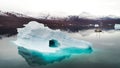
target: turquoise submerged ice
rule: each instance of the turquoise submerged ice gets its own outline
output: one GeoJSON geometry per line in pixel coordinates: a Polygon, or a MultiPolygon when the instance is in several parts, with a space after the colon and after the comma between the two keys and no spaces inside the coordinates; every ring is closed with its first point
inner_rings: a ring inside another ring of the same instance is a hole
{"type": "Polygon", "coordinates": [[[59,30],[55,30],[49,29],[50,28],[44,26],[44,25],[34,21],[29,22],[28,24],[24,25],[26,27],[22,28],[18,28],[17,30],[18,32],[17,39],[14,43],[19,46],[19,50],[21,55],[26,59],[23,52],[26,52],[31,54],[32,55],[36,54],[39,58],[42,54],[42,57],[45,57],[42,59],[46,61],[43,62],[47,61],[45,62],[54,62],[55,60],[59,60],[61,58],[67,56],[65,57],[75,54],[86,53],[90,53],[92,52],[91,43],[85,41],[79,40],[77,40],[68,36],[67,35],[66,33],[59,30]],[[32,52],[33,54],[30,53],[32,52]],[[51,39],[51,43],[50,41],[51,39]]]}

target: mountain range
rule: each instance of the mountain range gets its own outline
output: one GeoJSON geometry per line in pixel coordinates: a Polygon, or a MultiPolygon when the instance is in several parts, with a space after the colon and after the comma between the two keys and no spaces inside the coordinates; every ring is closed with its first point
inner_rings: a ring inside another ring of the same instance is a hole
{"type": "Polygon", "coordinates": [[[46,26],[47,26],[52,29],[58,29],[65,30],[69,31],[68,30],[72,32],[78,31],[84,29],[94,28],[94,26],[88,26],[91,25],[100,24],[102,21],[102,24],[103,28],[107,29],[111,29],[115,28],[113,26],[116,24],[120,24],[120,18],[115,16],[111,16],[99,17],[95,17],[91,15],[87,14],[89,13],[84,13],[77,16],[75,15],[74,17],[74,15],[63,18],[51,17],[53,18],[47,18],[50,16],[43,17],[45,18],[41,18],[31,17],[23,14],[12,12],[4,12],[0,11],[0,35],[12,36],[13,35],[17,34],[17,30],[15,29],[24,27],[23,24],[26,24],[30,22],[31,21],[36,21],[40,23],[42,23],[46,26]]]}

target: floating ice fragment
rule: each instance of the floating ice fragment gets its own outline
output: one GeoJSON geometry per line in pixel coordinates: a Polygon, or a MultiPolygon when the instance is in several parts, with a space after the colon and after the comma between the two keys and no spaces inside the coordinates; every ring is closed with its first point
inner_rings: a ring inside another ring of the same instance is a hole
{"type": "Polygon", "coordinates": [[[117,30],[119,30],[120,28],[120,24],[115,24],[114,28],[117,30]]]}
{"type": "Polygon", "coordinates": [[[16,29],[18,30],[17,40],[13,42],[19,46],[21,46],[25,48],[36,50],[42,52],[55,52],[60,49],[62,48],[75,47],[82,49],[86,49],[90,47],[91,47],[91,43],[85,41],[79,40],[74,39],[67,36],[66,33],[59,30],[55,30],[49,29],[50,28],[44,26],[44,25],[34,21],[29,22],[28,24],[26,24],[24,28],[20,28],[16,29]],[[60,43],[60,46],[56,48],[53,48],[49,47],[49,43],[51,42],[48,42],[52,39],[54,39],[60,41],[56,43],[59,45],[60,43]]]}
{"type": "Polygon", "coordinates": [[[92,44],[88,42],[80,40],[77,40],[72,38],[68,36],[67,35],[66,33],[59,30],[55,30],[49,29],[50,28],[44,26],[44,25],[34,21],[29,22],[28,24],[24,25],[26,27],[22,28],[18,28],[17,31],[18,31],[17,40],[13,42],[17,45],[18,45],[19,54],[23,56],[31,66],[33,63],[31,62],[36,62],[33,64],[38,64],[38,65],[51,63],[57,61],[63,60],[65,58],[70,56],[74,54],[89,53],[93,52],[92,51],[92,47],[91,49],[92,44]]]}

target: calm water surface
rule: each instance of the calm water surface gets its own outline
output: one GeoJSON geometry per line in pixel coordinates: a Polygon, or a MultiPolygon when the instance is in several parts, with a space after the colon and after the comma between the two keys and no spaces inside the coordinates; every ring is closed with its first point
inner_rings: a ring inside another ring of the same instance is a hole
{"type": "Polygon", "coordinates": [[[80,39],[78,40],[83,40],[91,42],[93,44],[92,49],[93,47],[93,52],[91,54],[87,54],[75,55],[60,62],[57,62],[49,64],[36,67],[32,67],[28,65],[24,58],[18,54],[18,51],[17,46],[10,42],[11,41],[16,40],[16,36],[7,38],[4,38],[0,40],[0,68],[81,68],[79,67],[84,68],[109,68],[107,67],[112,68],[120,68],[120,58],[119,60],[120,56],[120,31],[116,30],[102,31],[104,32],[99,33],[95,33],[94,30],[87,30],[83,31],[80,31],[76,33],[66,33],[73,38],[80,39]]]}

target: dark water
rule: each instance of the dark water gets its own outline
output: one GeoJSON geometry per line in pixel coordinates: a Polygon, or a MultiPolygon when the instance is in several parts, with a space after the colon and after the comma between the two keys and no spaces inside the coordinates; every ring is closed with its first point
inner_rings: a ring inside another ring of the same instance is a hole
{"type": "Polygon", "coordinates": [[[33,66],[31,67],[22,56],[18,54],[18,47],[10,42],[11,41],[16,39],[16,37],[4,38],[1,40],[0,41],[0,68],[81,68],[79,67],[84,68],[120,68],[120,50],[119,52],[120,48],[120,31],[116,30],[102,31],[104,32],[99,33],[95,33],[94,30],[84,30],[86,31],[82,31],[75,33],[66,33],[70,36],[77,39],[82,40],[88,41],[92,43],[93,44],[92,49],[93,47],[93,52],[90,54],[83,54],[71,56],[70,58],[67,58],[59,62],[51,63],[52,64],[43,65],[36,67],[33,66]]]}

